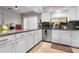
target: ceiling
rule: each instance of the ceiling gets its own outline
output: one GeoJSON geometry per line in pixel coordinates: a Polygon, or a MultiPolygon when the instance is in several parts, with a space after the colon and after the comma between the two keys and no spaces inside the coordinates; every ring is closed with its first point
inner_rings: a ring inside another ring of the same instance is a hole
{"type": "Polygon", "coordinates": [[[11,10],[11,11],[19,13],[25,13],[32,12],[39,13],[47,11],[48,12],[52,12],[58,10],[64,10],[70,7],[68,6],[17,6],[17,8],[16,10],[16,6],[1,6],[2,8],[11,10]]]}

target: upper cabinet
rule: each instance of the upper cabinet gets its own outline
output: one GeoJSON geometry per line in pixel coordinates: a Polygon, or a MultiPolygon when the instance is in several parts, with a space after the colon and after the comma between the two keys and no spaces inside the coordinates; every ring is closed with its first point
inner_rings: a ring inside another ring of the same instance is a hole
{"type": "Polygon", "coordinates": [[[79,5],[77,8],[77,20],[79,20],[79,5]]]}
{"type": "Polygon", "coordinates": [[[60,12],[52,13],[51,12],[51,17],[52,19],[55,18],[67,17],[67,11],[58,11],[60,12]]]}
{"type": "Polygon", "coordinates": [[[79,20],[79,7],[77,6],[72,6],[74,7],[70,7],[62,10],[56,10],[56,11],[51,13],[51,17],[53,20],[53,18],[66,17],[68,18],[68,21],[72,21],[79,20]]]}
{"type": "Polygon", "coordinates": [[[77,20],[77,7],[70,7],[68,10],[68,17],[69,21],[72,21],[77,20]]]}
{"type": "Polygon", "coordinates": [[[79,7],[77,6],[73,6],[75,7],[70,7],[68,10],[68,17],[69,21],[75,21],[79,20],[79,7]]]}
{"type": "Polygon", "coordinates": [[[41,18],[42,22],[50,22],[50,13],[48,12],[44,12],[41,14],[41,18]]]}

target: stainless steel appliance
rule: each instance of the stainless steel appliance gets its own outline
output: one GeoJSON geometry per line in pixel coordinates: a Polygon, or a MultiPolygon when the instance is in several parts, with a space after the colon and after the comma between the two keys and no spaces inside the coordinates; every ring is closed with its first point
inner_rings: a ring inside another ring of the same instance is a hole
{"type": "Polygon", "coordinates": [[[42,27],[43,31],[42,29],[43,33],[42,31],[43,36],[43,40],[46,41],[51,41],[52,30],[51,29],[50,22],[42,22],[42,27]]]}
{"type": "Polygon", "coordinates": [[[46,41],[50,41],[51,43],[52,34],[52,30],[48,29],[44,30],[43,31],[43,40],[46,41]]]}

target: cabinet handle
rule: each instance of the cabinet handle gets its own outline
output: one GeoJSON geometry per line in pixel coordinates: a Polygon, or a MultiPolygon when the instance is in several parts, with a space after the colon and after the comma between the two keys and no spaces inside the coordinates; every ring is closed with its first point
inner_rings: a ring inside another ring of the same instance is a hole
{"type": "Polygon", "coordinates": [[[3,42],[9,40],[7,39],[2,39],[4,40],[0,40],[0,42],[3,42]]]}

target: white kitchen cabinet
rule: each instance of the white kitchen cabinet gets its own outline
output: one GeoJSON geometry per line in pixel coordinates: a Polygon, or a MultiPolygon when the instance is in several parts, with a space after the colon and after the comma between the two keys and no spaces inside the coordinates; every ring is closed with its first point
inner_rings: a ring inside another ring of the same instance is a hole
{"type": "Polygon", "coordinates": [[[35,41],[34,37],[35,39],[34,32],[35,31],[29,31],[31,32],[27,32],[27,41],[28,47],[27,45],[27,50],[31,49],[34,45],[34,39],[35,41]]]}
{"type": "Polygon", "coordinates": [[[71,31],[64,30],[60,30],[59,37],[60,43],[62,44],[71,45],[72,41],[71,35],[71,31]]]}
{"type": "Polygon", "coordinates": [[[77,7],[70,7],[68,10],[68,15],[69,21],[72,21],[77,20],[77,7]]]}
{"type": "Polygon", "coordinates": [[[36,30],[35,33],[35,39],[34,44],[36,45],[38,43],[42,40],[42,30],[36,30]]]}
{"type": "Polygon", "coordinates": [[[1,45],[4,47],[0,47],[0,53],[12,53],[13,51],[12,50],[12,46],[14,45],[11,44],[9,45],[4,45],[6,46],[1,45]]]}
{"type": "Polygon", "coordinates": [[[42,39],[42,30],[38,30],[39,35],[38,36],[38,41],[39,43],[42,39]]]}
{"type": "Polygon", "coordinates": [[[35,36],[35,31],[31,31],[31,40],[33,41],[33,45],[32,48],[34,46],[35,36]]]}
{"type": "Polygon", "coordinates": [[[79,31],[72,31],[72,46],[77,47],[79,47],[79,31]]]}
{"type": "Polygon", "coordinates": [[[36,45],[39,41],[39,33],[37,29],[35,32],[35,38],[34,45],[36,45]]]}
{"type": "Polygon", "coordinates": [[[23,53],[27,51],[26,48],[26,36],[27,38],[26,33],[18,33],[20,34],[16,34],[16,53],[23,53]]]}
{"type": "Polygon", "coordinates": [[[15,51],[15,45],[14,47],[15,41],[15,36],[13,35],[10,35],[6,36],[0,37],[0,53],[14,53],[15,51]]]}
{"type": "Polygon", "coordinates": [[[77,6],[77,20],[79,20],[79,6],[77,6]]]}
{"type": "Polygon", "coordinates": [[[44,12],[41,14],[41,18],[42,22],[50,22],[50,13],[48,12],[44,12]]]}
{"type": "Polygon", "coordinates": [[[59,43],[60,43],[59,38],[59,30],[52,30],[52,42],[59,43]]]}

